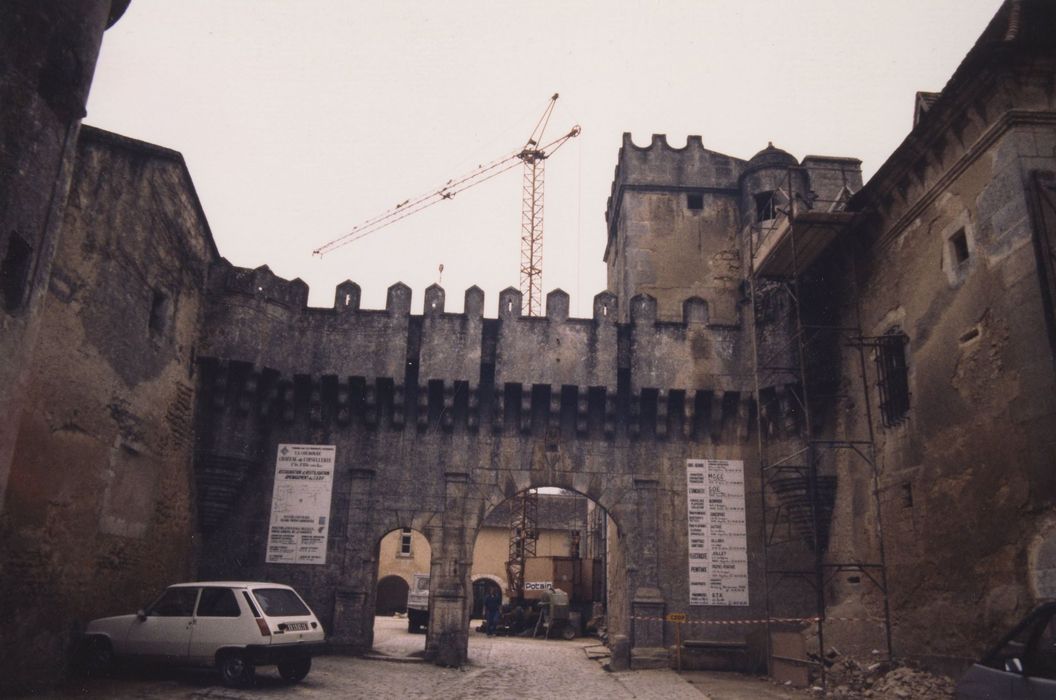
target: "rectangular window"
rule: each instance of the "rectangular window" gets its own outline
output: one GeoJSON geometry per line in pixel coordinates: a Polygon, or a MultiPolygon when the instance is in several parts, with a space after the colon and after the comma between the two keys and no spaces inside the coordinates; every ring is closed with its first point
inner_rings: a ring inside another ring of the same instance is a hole
{"type": "Polygon", "coordinates": [[[880,398],[880,410],[883,424],[889,427],[903,422],[907,416],[909,407],[908,369],[906,355],[907,336],[898,330],[876,338],[876,363],[878,378],[877,384],[880,398]]]}
{"type": "Polygon", "coordinates": [[[207,587],[202,589],[197,609],[197,617],[239,617],[241,613],[238,603],[233,591],[228,588],[219,588],[207,587]]]}
{"type": "Polygon", "coordinates": [[[757,222],[772,220],[776,217],[776,212],[774,199],[775,195],[775,191],[765,191],[754,195],[754,198],[756,206],[757,222]]]}
{"type": "Polygon", "coordinates": [[[409,557],[412,553],[411,545],[412,541],[412,533],[410,528],[404,528],[401,533],[399,554],[400,556],[409,557]]]}
{"type": "Polygon", "coordinates": [[[703,210],[703,195],[699,193],[687,193],[687,207],[691,210],[703,210]]]}
{"type": "Polygon", "coordinates": [[[269,589],[258,588],[253,590],[253,594],[264,614],[272,617],[305,616],[312,615],[310,611],[296,593],[289,589],[267,588],[269,589]]]}
{"type": "Polygon", "coordinates": [[[199,590],[195,587],[173,587],[166,590],[163,594],[150,608],[147,612],[149,616],[172,617],[191,617],[194,610],[199,590]]]}

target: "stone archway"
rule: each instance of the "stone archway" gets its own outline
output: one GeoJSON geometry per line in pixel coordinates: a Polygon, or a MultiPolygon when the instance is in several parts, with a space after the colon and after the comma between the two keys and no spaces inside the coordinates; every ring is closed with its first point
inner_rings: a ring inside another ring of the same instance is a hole
{"type": "MultiPolygon", "coordinates": [[[[599,501],[579,491],[564,486],[548,489],[543,485],[544,492],[538,496],[542,503],[534,557],[525,571],[526,575],[537,578],[550,572],[547,581],[567,590],[574,611],[581,624],[590,619],[596,610],[608,608],[617,632],[625,630],[629,622],[629,603],[625,546],[627,538],[621,535],[618,522],[599,501]],[[620,563],[619,571],[609,562],[610,551],[620,563]]],[[[510,497],[494,492],[481,504],[484,514],[471,532],[473,557],[472,595],[466,617],[467,638],[473,633],[467,626],[476,611],[477,588],[482,580],[501,581],[505,601],[531,607],[541,595],[541,591],[528,592],[521,600],[508,585],[505,565],[509,555],[510,527],[508,510],[517,493],[510,497]],[[483,572],[494,568],[501,575],[483,576],[483,572]],[[490,557],[500,562],[480,562],[481,557],[490,557]]],[[[603,491],[605,495],[612,495],[613,491],[603,491]]]]}

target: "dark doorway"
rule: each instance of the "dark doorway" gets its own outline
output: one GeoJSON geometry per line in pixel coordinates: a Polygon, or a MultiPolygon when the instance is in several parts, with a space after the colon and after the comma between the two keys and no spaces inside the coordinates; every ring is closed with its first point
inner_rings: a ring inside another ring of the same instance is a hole
{"type": "Polygon", "coordinates": [[[401,576],[390,575],[379,580],[377,585],[376,608],[376,615],[383,616],[390,616],[396,613],[406,613],[409,584],[401,576]]]}
{"type": "Polygon", "coordinates": [[[483,601],[487,594],[489,587],[499,587],[495,582],[485,578],[481,578],[473,582],[472,586],[473,594],[473,600],[471,618],[476,619],[483,619],[483,601]]]}

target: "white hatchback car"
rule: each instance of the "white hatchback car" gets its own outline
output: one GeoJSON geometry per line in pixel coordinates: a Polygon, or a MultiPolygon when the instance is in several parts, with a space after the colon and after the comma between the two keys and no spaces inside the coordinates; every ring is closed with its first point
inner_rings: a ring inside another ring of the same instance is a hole
{"type": "Polygon", "coordinates": [[[312,656],[323,651],[325,644],[324,630],[315,615],[293,588],[278,583],[221,581],[176,584],[167,588],[153,604],[135,614],[97,619],[89,623],[85,632],[84,661],[89,671],[101,671],[118,659],[137,659],[181,665],[216,666],[225,685],[237,686],[250,683],[257,665],[276,665],[282,678],[291,682],[301,681],[310,671],[312,656]]]}

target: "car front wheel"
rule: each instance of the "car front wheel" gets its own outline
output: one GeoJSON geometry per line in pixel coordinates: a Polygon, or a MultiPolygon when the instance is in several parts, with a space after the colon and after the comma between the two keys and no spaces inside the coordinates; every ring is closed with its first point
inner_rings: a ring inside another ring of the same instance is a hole
{"type": "Polygon", "coordinates": [[[277,663],[278,672],[283,679],[288,682],[298,682],[304,679],[311,669],[311,658],[305,658],[277,663]]]}
{"type": "Polygon", "coordinates": [[[255,669],[253,665],[247,661],[243,654],[236,652],[227,652],[218,658],[217,667],[224,685],[230,687],[240,687],[248,685],[253,679],[255,669]]]}

